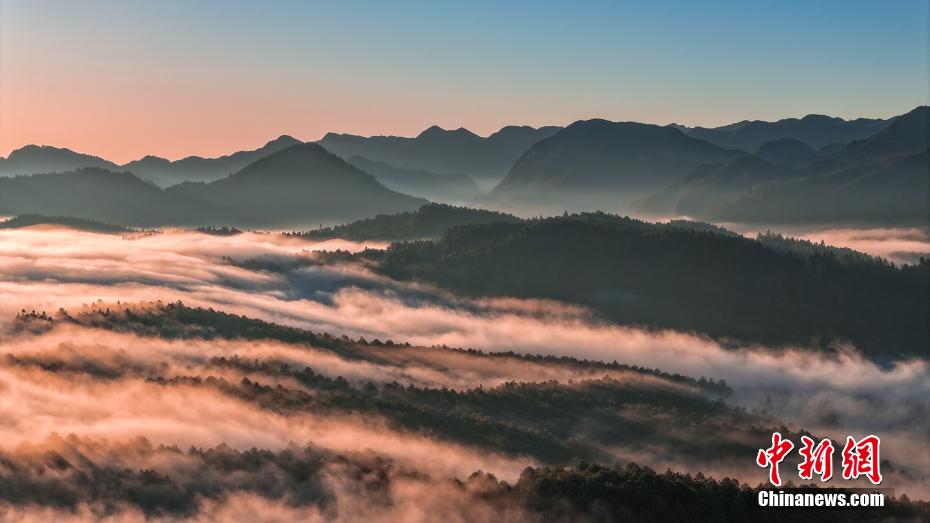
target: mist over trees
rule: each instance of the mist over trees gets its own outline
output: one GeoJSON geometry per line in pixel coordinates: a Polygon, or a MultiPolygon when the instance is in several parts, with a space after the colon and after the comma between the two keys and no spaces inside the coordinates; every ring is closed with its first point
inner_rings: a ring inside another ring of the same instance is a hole
{"type": "MultiPolygon", "coordinates": [[[[202,389],[289,419],[308,414],[386,420],[384,428],[398,434],[419,434],[432,440],[475,447],[490,452],[533,457],[541,464],[524,468],[518,477],[506,481],[480,469],[458,479],[415,467],[380,450],[337,451],[309,442],[295,442],[278,449],[240,449],[221,443],[208,447],[155,444],[143,436],[119,443],[63,433],[0,455],[0,511],[49,509],[105,517],[135,509],[147,517],[217,517],[214,512],[246,495],[269,502],[266,510],[311,510],[328,520],[351,520],[361,512],[403,519],[404,509],[429,506],[429,499],[440,498],[436,511],[449,510],[473,521],[614,521],[629,518],[645,521],[678,521],[685,519],[781,521],[785,513],[755,508],[758,486],[705,473],[663,472],[632,462],[618,461],[605,450],[621,446],[634,454],[708,470],[742,463],[773,430],[800,437],[761,414],[730,407],[721,400],[733,392],[724,382],[687,377],[629,365],[566,358],[484,353],[467,349],[417,347],[388,340],[364,340],[307,331],[180,303],[98,304],[75,311],[21,312],[16,318],[20,336],[40,337],[64,329],[87,329],[139,336],[133,346],[160,339],[221,340],[280,341],[297,350],[325,350],[359,366],[425,364],[438,371],[450,363],[449,357],[489,361],[496,370],[525,364],[577,372],[568,381],[507,382],[495,387],[428,387],[348,378],[308,367],[300,368],[274,357],[213,356],[183,363],[183,353],[162,352],[159,361],[113,359],[103,353],[90,360],[66,349],[5,356],[0,365],[18,372],[41,371],[46,377],[71,383],[126,383],[139,379],[154,392],[182,388],[190,402],[219,397],[194,394],[202,389]]],[[[875,517],[925,518],[930,506],[901,497],[887,500],[882,511],[792,512],[793,520],[873,521],[875,517]]],[[[98,344],[114,343],[97,333],[98,344]]],[[[794,458],[782,467],[796,467],[794,458]]]]}
{"type": "MultiPolygon", "coordinates": [[[[116,446],[70,436],[49,438],[45,445],[56,449],[24,455],[0,455],[7,467],[0,474],[0,502],[22,509],[48,508],[66,513],[90,506],[92,517],[118,516],[130,507],[148,517],[217,517],[217,506],[246,493],[282,505],[285,515],[299,516],[301,508],[310,508],[325,520],[349,521],[365,513],[368,520],[379,521],[404,517],[405,505],[415,502],[429,504],[412,496],[433,493],[443,500],[433,508],[435,514],[447,514],[465,522],[514,521],[542,522],[631,520],[656,522],[692,520],[711,521],[785,521],[785,511],[760,509],[754,506],[758,488],[730,479],[715,480],[701,474],[661,473],[634,464],[606,466],[583,462],[569,467],[527,467],[515,482],[501,481],[492,474],[479,471],[462,480],[437,480],[400,466],[377,454],[337,454],[321,449],[295,445],[280,451],[256,449],[240,451],[224,445],[203,449],[154,445],[144,438],[116,446]],[[98,457],[105,453],[152,463],[151,468],[135,469],[98,457]],[[341,488],[334,488],[328,480],[335,476],[341,480],[341,488]],[[260,473],[262,482],[250,479],[260,473]]],[[[887,499],[882,509],[789,511],[790,521],[918,521],[930,516],[930,505],[903,497],[887,499]]]]}
{"type": "MultiPolygon", "coordinates": [[[[766,475],[752,460],[776,430],[788,438],[835,438],[864,431],[882,434],[885,484],[925,496],[930,473],[926,451],[930,299],[930,258],[918,251],[926,246],[929,108],[919,107],[896,118],[845,120],[817,115],[771,122],[740,122],[712,129],[587,119],[562,127],[505,127],[487,137],[433,126],[414,138],[330,134],[313,144],[284,135],[257,149],[215,158],[190,157],[172,161],[151,156],[123,165],[65,149],[29,145],[0,160],[0,215],[17,215],[0,222],[3,312],[14,312],[0,322],[0,411],[0,520],[180,519],[227,520],[256,517],[287,521],[408,521],[412,516],[453,521],[930,521],[930,504],[898,496],[880,511],[767,511],[756,509],[757,479],[766,475]],[[892,227],[914,237],[898,242],[909,256],[878,256],[762,230],[786,222],[811,227],[892,227]],[[578,209],[636,210],[663,217],[657,223],[601,212],[568,212],[578,209]]],[[[781,466],[792,473],[801,458],[793,453],[781,466]]]]}
{"type": "Polygon", "coordinates": [[[395,243],[386,251],[367,251],[366,255],[380,263],[379,270],[393,278],[421,280],[475,296],[503,295],[552,298],[590,306],[615,322],[696,331],[716,337],[774,344],[826,345],[847,339],[872,356],[926,355],[929,262],[900,267],[834,250],[762,237],[760,241],[594,213],[508,223],[464,226],[452,229],[439,241],[395,243]]]}
{"type": "Polygon", "coordinates": [[[483,224],[497,222],[516,222],[520,219],[507,213],[432,203],[423,206],[415,211],[388,215],[380,215],[342,225],[299,232],[285,233],[306,238],[341,238],[353,240],[403,240],[441,237],[450,227],[472,224],[483,224]]]}
{"type": "Polygon", "coordinates": [[[712,130],[593,119],[575,122],[564,128],[506,127],[484,139],[464,129],[449,131],[433,126],[414,138],[379,136],[368,138],[330,133],[314,145],[284,135],[258,149],[211,159],[191,157],[172,162],[151,156],[120,166],[102,159],[64,149],[27,145],[0,162],[0,213],[63,215],[133,226],[224,224],[239,227],[289,228],[356,220],[382,213],[409,212],[430,201],[462,203],[523,214],[556,214],[568,210],[594,210],[667,216],[688,216],[704,220],[764,224],[923,226],[930,220],[927,182],[929,109],[923,106],[889,120],[843,120],[816,115],[773,122],[741,122],[712,130]]]}

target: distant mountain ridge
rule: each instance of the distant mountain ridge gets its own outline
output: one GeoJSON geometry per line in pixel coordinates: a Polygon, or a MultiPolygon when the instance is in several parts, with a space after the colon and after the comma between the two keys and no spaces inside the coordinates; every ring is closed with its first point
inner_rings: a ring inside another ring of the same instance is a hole
{"type": "Polygon", "coordinates": [[[356,219],[380,213],[392,213],[415,209],[428,202],[424,199],[416,198],[390,190],[378,182],[373,175],[363,172],[315,143],[302,143],[258,160],[226,178],[208,183],[187,183],[169,187],[165,192],[205,202],[222,209],[229,217],[219,222],[234,225],[281,226],[304,222],[311,216],[327,221],[339,221],[356,219]]]}
{"type": "Polygon", "coordinates": [[[254,150],[240,151],[227,155],[215,158],[205,158],[197,156],[191,156],[174,161],[170,161],[160,157],[150,156],[124,164],[121,168],[129,171],[144,179],[151,181],[162,187],[173,185],[187,181],[202,181],[207,182],[216,180],[240,170],[250,163],[291,146],[304,143],[288,135],[283,135],[254,150]]]}
{"type": "Polygon", "coordinates": [[[803,142],[794,138],[789,137],[778,139],[763,143],[753,154],[767,161],[779,164],[790,165],[806,161],[817,154],[812,148],[803,142]]]}
{"type": "Polygon", "coordinates": [[[217,158],[188,157],[174,162],[150,156],[121,166],[102,158],[52,146],[25,146],[0,159],[1,201],[9,213],[36,212],[71,215],[137,225],[153,219],[196,224],[211,216],[231,218],[233,224],[282,223],[315,215],[338,221],[412,209],[426,200],[475,204],[525,215],[573,210],[645,211],[665,216],[684,215],[710,220],[779,222],[878,220],[884,224],[915,223],[930,217],[927,189],[930,110],[925,106],[886,120],[870,119],[845,120],[817,115],[771,122],[739,122],[711,130],[595,119],[576,122],[564,128],[507,126],[485,139],[463,128],[446,130],[433,126],[413,138],[329,134],[317,143],[342,158],[342,166],[305,155],[309,171],[329,169],[326,181],[308,176],[293,178],[275,170],[264,182],[236,176],[237,181],[212,184],[264,159],[303,143],[285,134],[253,151],[241,151],[217,158]],[[228,187],[249,186],[255,194],[289,203],[267,212],[250,210],[254,200],[228,187]],[[147,185],[102,175],[123,172],[168,188],[170,202],[160,201],[147,185]],[[357,190],[383,207],[363,214],[347,194],[357,190]],[[78,211],[82,200],[100,206],[97,217],[58,211],[55,206],[78,211]],[[483,185],[507,172],[487,196],[470,179],[466,172],[480,173],[483,185]],[[143,204],[136,210],[139,222],[108,218],[132,212],[129,191],[143,204]],[[71,186],[76,197],[68,203],[54,191],[71,186]],[[295,193],[320,209],[298,209],[295,193]],[[65,172],[78,173],[77,181],[46,175],[65,172]],[[316,197],[332,189],[343,194],[328,201],[316,197]],[[8,178],[32,173],[43,174],[28,181],[8,178]],[[110,185],[118,186],[110,197],[88,191],[107,191],[110,185]],[[364,183],[358,168],[376,175],[364,183]],[[735,143],[749,150],[719,146],[735,143]],[[340,213],[337,203],[344,203],[346,213],[340,213]]]}
{"type": "Polygon", "coordinates": [[[118,168],[117,164],[96,156],[75,152],[69,149],[49,146],[28,145],[11,152],[7,158],[0,158],[0,176],[12,176],[70,171],[86,167],[114,170],[118,168]]]}
{"type": "Polygon", "coordinates": [[[678,127],[690,136],[704,140],[724,148],[740,149],[746,152],[755,151],[764,143],[779,139],[792,138],[801,142],[814,149],[818,149],[833,143],[846,143],[872,135],[888,124],[890,120],[860,118],[852,121],[823,115],[812,114],[799,118],[788,118],[772,122],[764,121],[744,121],[715,128],[693,127],[695,128],[678,127]]]}
{"type": "Polygon", "coordinates": [[[627,204],[684,176],[699,165],[727,161],[746,154],[738,151],[727,150],[687,135],[676,128],[632,122],[617,122],[595,119],[575,122],[552,136],[533,145],[514,165],[506,177],[491,193],[490,198],[495,201],[547,205],[575,206],[579,205],[616,206],[627,204]]]}
{"type": "Polygon", "coordinates": [[[716,338],[788,346],[821,344],[826,350],[833,340],[850,340],[867,355],[927,355],[928,262],[901,268],[851,251],[821,248],[779,237],[763,236],[755,240],[692,224],[657,224],[601,213],[583,213],[550,218],[468,225],[451,228],[439,241],[395,242],[385,251],[367,251],[357,255],[377,261],[376,270],[396,279],[420,281],[477,297],[513,297],[555,299],[584,305],[614,322],[703,333],[716,338]]]}
{"type": "Polygon", "coordinates": [[[113,171],[128,171],[140,178],[164,187],[187,181],[212,181],[236,172],[256,160],[302,142],[290,136],[283,135],[255,150],[241,151],[215,158],[207,158],[192,156],[173,161],[151,155],[120,165],[96,156],[76,152],[69,149],[46,146],[27,145],[10,153],[8,158],[0,158],[0,176],[9,176],[66,172],[87,168],[98,168],[113,171]]]}
{"type": "Polygon", "coordinates": [[[48,216],[36,214],[24,214],[0,221],[0,229],[14,229],[38,226],[54,226],[65,227],[77,230],[102,233],[117,233],[134,232],[134,229],[92,220],[62,216],[48,216]]]}
{"type": "Polygon", "coordinates": [[[295,145],[254,162],[232,175],[210,183],[190,182],[162,189],[128,172],[119,173],[97,168],[85,168],[70,172],[0,178],[0,213],[60,215],[134,226],[175,225],[222,225],[256,227],[286,227],[360,219],[378,213],[392,213],[417,209],[428,201],[391,191],[382,185],[371,175],[358,170],[316,144],[295,145]]]}
{"type": "Polygon", "coordinates": [[[342,225],[286,234],[308,238],[338,238],[362,241],[367,240],[386,240],[390,241],[438,238],[447,232],[450,228],[465,225],[483,224],[498,222],[513,223],[522,221],[513,215],[481,209],[453,206],[444,204],[430,203],[414,211],[372,217],[342,225]]]}
{"type": "Polygon", "coordinates": [[[375,176],[382,184],[391,189],[409,195],[428,199],[432,201],[456,203],[471,202],[483,194],[478,186],[468,175],[460,173],[439,174],[424,170],[404,169],[381,162],[377,162],[357,155],[349,158],[348,163],[362,170],[375,176]]]}
{"type": "MultiPolygon", "coordinates": [[[[862,222],[896,225],[926,224],[930,218],[930,155],[930,108],[923,106],[895,118],[885,127],[873,135],[838,148],[823,149],[804,162],[797,163],[781,158],[782,166],[761,160],[738,160],[729,164],[699,167],[685,178],[647,199],[642,210],[650,213],[687,215],[713,220],[764,223],[839,223],[862,222]]],[[[801,152],[807,152],[795,145],[788,148],[801,152]]]]}
{"type": "Polygon", "coordinates": [[[446,130],[436,126],[432,126],[413,138],[393,136],[380,136],[364,137],[350,134],[328,133],[318,143],[343,158],[358,156],[404,169],[423,170],[439,173],[463,173],[487,188],[497,183],[509,170],[517,158],[533,144],[552,135],[561,128],[554,127],[507,126],[485,138],[477,135],[466,129],[446,130]]]}

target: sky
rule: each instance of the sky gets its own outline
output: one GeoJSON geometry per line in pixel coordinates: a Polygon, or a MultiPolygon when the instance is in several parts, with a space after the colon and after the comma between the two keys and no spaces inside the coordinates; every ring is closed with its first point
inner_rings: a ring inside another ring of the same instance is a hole
{"type": "Polygon", "coordinates": [[[845,117],[889,117],[929,103],[928,0],[872,1],[682,2],[378,1],[95,1],[0,0],[0,156],[26,144],[56,145],[124,162],[150,154],[175,159],[190,155],[215,156],[257,147],[282,134],[313,141],[330,131],[411,136],[434,124],[447,128],[465,127],[484,136],[508,124],[563,125],[586,118],[712,126],[748,119],[777,119],[814,113],[845,117]]]}

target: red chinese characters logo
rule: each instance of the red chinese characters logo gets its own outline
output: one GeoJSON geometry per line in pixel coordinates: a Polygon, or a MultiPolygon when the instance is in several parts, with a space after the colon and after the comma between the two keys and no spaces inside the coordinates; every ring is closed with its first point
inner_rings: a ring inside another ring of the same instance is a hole
{"type": "Polygon", "coordinates": [[[779,431],[772,434],[772,446],[767,449],[760,449],[757,455],[756,462],[761,468],[770,467],[769,475],[769,479],[772,484],[779,487],[781,483],[779,472],[779,465],[795,446],[790,440],[783,440],[779,431]]]}
{"type": "MultiPolygon", "coordinates": [[[[870,435],[858,440],[849,435],[842,451],[842,477],[848,481],[864,476],[877,486],[882,480],[880,469],[880,437],[870,435]]],[[[799,475],[802,480],[812,480],[816,473],[824,483],[833,477],[833,460],[835,449],[831,440],[825,438],[818,443],[808,436],[801,436],[802,445],[799,450],[802,460],[798,467],[799,475]]],[[[790,453],[794,448],[794,442],[784,438],[779,432],[773,432],[772,437],[772,445],[768,448],[759,450],[756,459],[757,466],[769,469],[769,482],[775,486],[781,486],[781,477],[779,471],[779,465],[790,453]]]]}
{"type": "Polygon", "coordinates": [[[832,442],[828,439],[823,439],[814,447],[814,440],[807,436],[801,438],[803,445],[799,451],[804,459],[798,467],[800,478],[807,480],[811,480],[814,473],[818,474],[823,482],[829,481],[833,475],[833,460],[834,448],[832,442]]]}
{"type": "Polygon", "coordinates": [[[873,484],[879,484],[882,479],[880,471],[880,439],[876,436],[870,435],[857,441],[849,435],[842,453],[843,479],[855,479],[862,475],[866,476],[873,484]]]}

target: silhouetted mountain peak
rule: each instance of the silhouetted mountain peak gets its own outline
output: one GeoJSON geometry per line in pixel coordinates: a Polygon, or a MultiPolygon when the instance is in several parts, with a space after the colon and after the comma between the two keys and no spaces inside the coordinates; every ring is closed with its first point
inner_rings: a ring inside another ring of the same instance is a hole
{"type": "Polygon", "coordinates": [[[416,138],[421,138],[441,135],[449,132],[437,125],[433,125],[421,132],[416,138]]]}
{"type": "Polygon", "coordinates": [[[604,139],[615,141],[617,146],[648,145],[654,145],[659,142],[680,141],[694,141],[679,129],[674,127],[634,122],[613,122],[603,119],[578,120],[566,127],[566,136],[574,135],[579,138],[604,139]]]}
{"type": "Polygon", "coordinates": [[[491,136],[506,134],[517,132],[524,132],[535,131],[536,128],[526,125],[519,126],[517,125],[508,125],[510,126],[505,126],[490,135],[491,136]]]}
{"type": "Polygon", "coordinates": [[[124,164],[124,167],[131,167],[138,164],[157,165],[166,165],[171,163],[171,161],[164,158],[152,155],[146,155],[140,159],[135,161],[124,164]]]}
{"type": "Polygon", "coordinates": [[[312,142],[296,144],[260,159],[247,166],[240,171],[230,176],[231,178],[249,175],[254,172],[264,173],[285,171],[289,172],[300,171],[310,171],[322,169],[345,169],[356,170],[344,161],[321,146],[312,142]]]}
{"type": "Polygon", "coordinates": [[[427,201],[389,190],[378,182],[375,177],[356,168],[313,142],[296,144],[258,159],[231,175],[206,184],[185,184],[173,186],[165,190],[170,195],[204,202],[226,217],[223,223],[275,225],[305,223],[317,223],[321,219],[343,219],[387,212],[396,212],[415,209],[427,201]]]}
{"type": "Polygon", "coordinates": [[[9,155],[8,159],[14,159],[17,157],[29,156],[42,154],[43,155],[63,155],[86,156],[92,157],[93,156],[79,153],[67,148],[61,148],[48,145],[43,145],[29,144],[14,150],[9,155]]]}
{"type": "Polygon", "coordinates": [[[579,120],[548,138],[535,143],[514,165],[507,177],[494,189],[491,197],[543,206],[556,204],[563,208],[594,205],[614,206],[627,204],[632,200],[682,177],[701,164],[726,162],[743,153],[722,149],[705,141],[690,137],[677,128],[634,122],[613,122],[602,119],[579,120]]]}
{"type": "Polygon", "coordinates": [[[551,136],[562,128],[558,126],[542,126],[537,128],[527,125],[517,126],[519,125],[509,125],[502,128],[488,136],[488,139],[492,141],[517,140],[525,138],[529,138],[534,141],[551,136]]]}
{"type": "Polygon", "coordinates": [[[843,123],[847,122],[843,119],[838,117],[831,117],[826,115],[816,114],[809,114],[800,119],[800,121],[805,122],[814,122],[837,123],[843,123]]]}
{"type": "Polygon", "coordinates": [[[69,149],[43,145],[30,144],[12,151],[6,159],[0,158],[0,175],[8,176],[15,175],[71,171],[83,167],[100,167],[108,169],[115,168],[115,164],[96,156],[76,152],[69,149]]]}
{"type": "Polygon", "coordinates": [[[469,130],[462,127],[452,130],[447,130],[442,128],[437,125],[433,125],[422,132],[417,137],[417,139],[432,139],[452,137],[461,138],[481,138],[469,130]]]}
{"type": "Polygon", "coordinates": [[[554,134],[561,128],[547,127],[536,129],[525,126],[510,126],[502,129],[486,138],[481,137],[464,128],[449,131],[434,124],[415,137],[385,136],[363,137],[349,134],[327,133],[318,143],[343,158],[350,158],[356,155],[404,169],[429,171],[435,173],[464,173],[488,188],[498,181],[512,166],[514,162],[533,144],[554,134]]]}
{"type": "Polygon", "coordinates": [[[36,152],[44,149],[53,150],[69,150],[67,149],[61,149],[50,146],[44,145],[28,144],[12,151],[11,150],[10,157],[16,154],[29,153],[36,152]]]}
{"type": "Polygon", "coordinates": [[[930,106],[920,106],[908,112],[897,117],[883,129],[869,138],[852,142],[843,151],[848,154],[876,157],[889,154],[893,154],[917,152],[930,146],[930,106]]]}
{"type": "Polygon", "coordinates": [[[272,147],[286,147],[303,143],[303,142],[289,135],[284,134],[277,138],[266,143],[263,148],[272,147]]]}
{"type": "Polygon", "coordinates": [[[912,119],[921,119],[925,120],[930,119],[930,106],[919,106],[912,110],[894,119],[896,121],[903,119],[907,120],[912,119]]]}
{"type": "Polygon", "coordinates": [[[889,121],[877,119],[861,119],[847,121],[841,118],[817,114],[809,114],[800,118],[786,118],[771,122],[759,120],[739,122],[715,128],[696,127],[685,132],[690,136],[702,139],[724,148],[737,148],[747,152],[756,150],[766,142],[787,137],[794,138],[815,149],[837,142],[847,143],[855,140],[867,138],[880,130],[889,121]]]}

